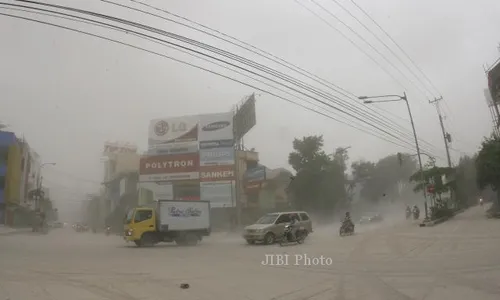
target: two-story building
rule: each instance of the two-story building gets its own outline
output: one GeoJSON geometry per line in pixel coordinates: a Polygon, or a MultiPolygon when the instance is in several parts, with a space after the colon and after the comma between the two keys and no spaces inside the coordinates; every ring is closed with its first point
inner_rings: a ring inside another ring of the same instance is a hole
{"type": "Polygon", "coordinates": [[[21,156],[20,145],[14,133],[10,132],[0,131],[0,224],[12,225],[13,221],[13,209],[20,204],[20,187],[22,170],[21,169],[21,156]]]}

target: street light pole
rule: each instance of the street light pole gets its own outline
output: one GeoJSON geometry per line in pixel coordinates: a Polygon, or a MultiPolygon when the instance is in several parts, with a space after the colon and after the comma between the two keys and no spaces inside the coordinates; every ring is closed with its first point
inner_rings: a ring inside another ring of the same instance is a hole
{"type": "MultiPolygon", "coordinates": [[[[426,184],[425,183],[425,179],[424,175],[420,149],[419,145],[415,126],[409,102],[407,96],[405,91],[403,96],[397,95],[393,95],[371,96],[361,96],[357,98],[361,100],[365,100],[364,103],[368,104],[372,103],[383,102],[394,102],[402,100],[406,102],[412,128],[417,154],[419,165],[419,169],[421,176],[422,183],[426,184]],[[390,100],[385,100],[375,101],[367,100],[365,99],[378,98],[384,98],[386,97],[397,97],[400,99],[390,100]]],[[[425,218],[428,219],[427,198],[427,194],[424,186],[423,190],[425,211],[425,218]]]]}
{"type": "MultiPolygon", "coordinates": [[[[419,145],[415,126],[410,106],[409,102],[407,98],[406,92],[404,92],[404,94],[402,98],[406,103],[412,127],[415,142],[417,154],[421,176],[422,183],[425,184],[425,179],[424,175],[422,162],[420,149],[419,145]]],[[[425,201],[424,203],[425,217],[427,220],[428,218],[427,195],[424,185],[423,189],[423,193],[425,201]]]]}

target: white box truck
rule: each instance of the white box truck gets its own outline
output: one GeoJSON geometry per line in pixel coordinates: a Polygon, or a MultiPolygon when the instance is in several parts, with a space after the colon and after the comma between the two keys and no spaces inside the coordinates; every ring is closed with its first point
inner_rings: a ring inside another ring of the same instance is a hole
{"type": "Polygon", "coordinates": [[[195,245],[202,240],[202,236],[209,236],[211,231],[210,218],[210,201],[166,200],[158,200],[153,205],[145,207],[138,207],[130,210],[126,215],[124,227],[124,239],[127,241],[132,241],[138,246],[151,246],[161,242],[175,242],[180,245],[195,245]]]}

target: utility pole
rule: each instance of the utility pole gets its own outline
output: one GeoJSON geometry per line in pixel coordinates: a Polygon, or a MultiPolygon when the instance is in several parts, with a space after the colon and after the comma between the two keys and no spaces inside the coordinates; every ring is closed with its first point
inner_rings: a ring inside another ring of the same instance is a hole
{"type": "Polygon", "coordinates": [[[435,98],[433,101],[429,101],[430,104],[435,104],[439,119],[445,146],[447,157],[448,167],[452,168],[452,165],[449,148],[449,143],[451,143],[451,134],[447,133],[444,126],[443,119],[440,108],[439,103],[439,102],[444,98],[440,97],[439,98],[435,98]]]}
{"type": "MultiPolygon", "coordinates": [[[[448,166],[450,168],[452,168],[452,164],[450,154],[449,147],[449,143],[451,143],[451,134],[447,133],[444,126],[443,119],[440,108],[439,103],[442,99],[443,99],[441,95],[439,98],[435,98],[433,101],[429,101],[430,104],[435,104],[439,119],[444,141],[446,151],[448,166]]],[[[455,207],[456,206],[456,202],[454,198],[454,194],[452,190],[450,188],[450,197],[451,201],[455,203],[455,207]]]]}

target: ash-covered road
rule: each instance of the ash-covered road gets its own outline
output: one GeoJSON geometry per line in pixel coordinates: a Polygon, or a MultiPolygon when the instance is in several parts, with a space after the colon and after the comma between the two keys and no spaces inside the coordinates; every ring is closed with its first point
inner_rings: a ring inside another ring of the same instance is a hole
{"type": "Polygon", "coordinates": [[[55,300],[110,299],[114,300],[185,299],[230,300],[241,299],[264,300],[326,299],[337,300],[359,299],[384,300],[398,299],[453,300],[468,299],[500,299],[500,221],[486,220],[481,208],[473,208],[447,222],[433,228],[420,228],[410,222],[396,223],[360,231],[357,235],[343,238],[337,237],[337,228],[332,229],[331,236],[327,230],[318,229],[303,245],[283,247],[278,246],[247,246],[240,237],[218,234],[204,240],[200,246],[189,248],[166,244],[150,248],[136,248],[126,244],[117,236],[106,237],[102,234],[76,233],[69,229],[54,230],[47,236],[20,234],[0,237],[0,299],[21,300],[55,300]],[[288,266],[262,266],[267,254],[288,254],[288,266]],[[190,284],[190,289],[182,290],[178,285],[185,282],[190,284]],[[312,265],[322,255],[324,265],[312,265]],[[311,265],[307,265],[306,256],[311,259],[311,265]]]}

